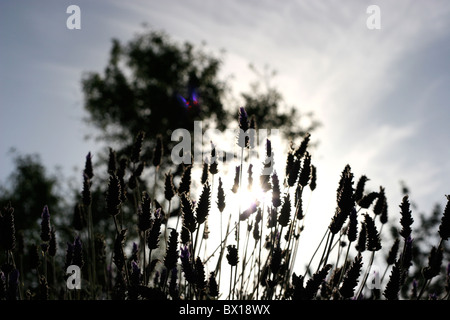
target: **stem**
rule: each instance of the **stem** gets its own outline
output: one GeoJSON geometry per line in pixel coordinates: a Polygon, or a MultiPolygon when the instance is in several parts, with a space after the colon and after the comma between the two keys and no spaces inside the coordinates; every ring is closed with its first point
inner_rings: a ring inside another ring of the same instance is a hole
{"type": "Polygon", "coordinates": [[[327,252],[323,265],[325,266],[327,264],[328,258],[332,248],[331,248],[335,234],[333,233],[331,236],[330,243],[329,241],[329,246],[327,252]]]}
{"type": "MultiPolygon", "coordinates": [[[[338,283],[336,284],[338,285],[340,284],[344,276],[345,270],[346,272],[346,267],[348,263],[347,259],[348,259],[350,248],[352,242],[349,242],[347,249],[345,258],[341,273],[339,279],[338,283]]],[[[337,268],[337,264],[336,262],[336,266],[337,268]]]]}
{"type": "Polygon", "coordinates": [[[96,278],[96,272],[95,251],[95,245],[93,228],[92,209],[90,204],[88,207],[88,216],[89,222],[88,233],[91,250],[91,260],[92,258],[91,268],[92,272],[91,287],[94,301],[96,296],[95,294],[96,278]]]}
{"type": "Polygon", "coordinates": [[[146,286],[148,282],[147,283],[147,279],[146,260],[146,247],[145,240],[147,236],[147,230],[145,230],[144,229],[143,234],[144,235],[140,234],[140,238],[141,246],[143,249],[143,267],[144,285],[146,286]]]}
{"type": "Polygon", "coordinates": [[[359,288],[358,292],[355,297],[358,299],[358,298],[362,292],[363,289],[367,281],[370,270],[374,260],[375,251],[372,251],[372,253],[368,267],[366,270],[363,280],[364,278],[364,280],[361,284],[359,288]]]}
{"type": "MultiPolygon", "coordinates": [[[[241,147],[241,160],[239,176],[239,186],[238,193],[239,195],[241,191],[242,181],[243,163],[244,151],[244,147],[241,147]]],[[[239,253],[240,245],[239,247],[240,241],[240,218],[238,215],[237,230],[237,234],[236,238],[237,242],[237,249],[238,255],[239,257],[239,253]]],[[[239,200],[239,216],[241,213],[241,203],[239,200]]],[[[235,272],[235,280],[236,278],[237,271],[237,267],[236,265],[235,272]]],[[[234,294],[234,288],[233,289],[233,296],[234,294]]],[[[236,283],[235,282],[234,287],[235,287],[236,283]]]]}
{"type": "MultiPolygon", "coordinates": [[[[241,281],[241,290],[242,290],[244,283],[244,278],[245,266],[247,265],[246,261],[247,255],[247,251],[246,249],[244,254],[242,266],[241,281]]],[[[250,233],[247,228],[246,238],[245,243],[245,248],[249,247],[248,246],[249,236],[250,233]]],[[[249,224],[247,221],[247,225],[249,224]]]]}
{"type": "MultiPolygon", "coordinates": [[[[303,276],[305,277],[308,271],[309,270],[313,260],[321,245],[325,238],[326,236],[327,238],[327,240],[325,246],[326,247],[328,243],[329,237],[329,230],[328,227],[320,242],[313,254],[309,262],[304,275],[303,276]]],[[[323,259],[323,254],[321,259],[319,263],[319,268],[320,266],[320,264],[323,259]]]]}
{"type": "MultiPolygon", "coordinates": [[[[126,278],[128,286],[130,285],[128,270],[127,264],[125,260],[124,266],[125,268],[126,278]]],[[[113,217],[114,223],[116,228],[117,236],[120,235],[120,232],[118,228],[117,220],[115,214],[113,217]]],[[[124,257],[125,257],[124,251],[122,245],[121,246],[121,252],[124,257]]]]}
{"type": "Polygon", "coordinates": [[[429,284],[431,280],[432,279],[427,279],[424,283],[419,294],[417,298],[417,300],[421,300],[420,299],[424,292],[426,288],[429,284]]]}
{"type": "Polygon", "coordinates": [[[258,263],[258,270],[257,285],[257,289],[256,293],[257,295],[256,297],[258,300],[259,296],[259,290],[260,284],[259,286],[261,275],[261,262],[262,242],[263,235],[262,234],[263,230],[264,216],[265,207],[265,203],[263,203],[263,207],[261,213],[261,218],[260,225],[261,223],[260,229],[261,227],[260,233],[259,244],[258,263]]]}
{"type": "Polygon", "coordinates": [[[234,301],[234,293],[232,277],[233,273],[233,266],[231,266],[230,277],[230,286],[229,288],[230,292],[228,298],[230,297],[230,294],[231,296],[234,301]]]}

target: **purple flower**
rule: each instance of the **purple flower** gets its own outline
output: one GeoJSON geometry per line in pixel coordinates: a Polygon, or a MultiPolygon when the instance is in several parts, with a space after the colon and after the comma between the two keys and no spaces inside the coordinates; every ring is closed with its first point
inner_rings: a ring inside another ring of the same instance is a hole
{"type": "Polygon", "coordinates": [[[41,215],[42,220],[41,223],[41,232],[40,236],[42,241],[47,242],[49,241],[51,237],[50,218],[49,210],[47,205],[45,205],[43,209],[43,211],[41,215]]]}
{"type": "Polygon", "coordinates": [[[78,235],[75,239],[73,246],[73,261],[72,259],[73,264],[78,266],[81,268],[82,268],[84,264],[83,253],[82,244],[81,240],[79,236],[78,235]]]}
{"type": "Polygon", "coordinates": [[[185,246],[181,248],[180,257],[183,262],[188,261],[189,261],[190,255],[188,246],[185,246]]]}
{"type": "Polygon", "coordinates": [[[245,132],[247,131],[249,127],[248,116],[246,111],[244,107],[240,107],[239,110],[239,128],[245,132]]]}

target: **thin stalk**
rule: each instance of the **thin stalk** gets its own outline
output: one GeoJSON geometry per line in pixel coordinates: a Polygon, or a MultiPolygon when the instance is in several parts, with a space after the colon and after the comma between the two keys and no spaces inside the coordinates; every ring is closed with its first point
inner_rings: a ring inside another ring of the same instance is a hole
{"type": "Polygon", "coordinates": [[[232,277],[233,279],[233,266],[231,266],[230,277],[230,285],[229,290],[230,290],[228,298],[229,300],[230,296],[231,294],[231,296],[234,301],[234,291],[232,277]]]}
{"type": "MultiPolygon", "coordinates": [[[[303,276],[305,277],[308,271],[309,270],[313,260],[321,245],[324,240],[326,236],[327,238],[327,240],[325,244],[325,248],[327,246],[329,239],[329,229],[327,228],[325,233],[322,238],[319,244],[313,254],[309,262],[304,275],[303,276]]],[[[319,268],[320,266],[320,264],[323,259],[324,254],[323,254],[321,259],[319,263],[319,268]]],[[[325,254],[325,251],[324,252],[325,254]]]]}
{"type": "Polygon", "coordinates": [[[145,240],[147,237],[147,230],[144,230],[143,233],[144,234],[140,233],[140,239],[141,247],[143,250],[143,269],[144,285],[146,286],[148,282],[147,281],[146,255],[146,247],[145,240]]]}
{"type": "MultiPolygon", "coordinates": [[[[247,265],[246,261],[247,255],[247,251],[246,249],[243,258],[242,268],[241,279],[241,290],[242,290],[244,283],[244,278],[245,266],[247,265]]],[[[245,243],[245,250],[248,246],[249,237],[250,231],[249,233],[249,228],[247,227],[246,238],[245,243]]],[[[247,226],[249,225],[248,221],[247,223],[247,226]]]]}
{"type": "MultiPolygon", "coordinates": [[[[343,279],[344,274],[348,263],[348,258],[350,249],[352,242],[349,242],[349,246],[348,244],[347,249],[344,262],[340,276],[337,285],[339,285],[343,279]]],[[[337,268],[337,264],[336,262],[336,266],[337,268]]]]}
{"type": "Polygon", "coordinates": [[[369,264],[366,270],[363,280],[355,297],[358,298],[362,292],[363,289],[367,281],[370,270],[374,260],[375,251],[372,251],[372,252],[369,264]]]}
{"type": "Polygon", "coordinates": [[[194,243],[193,252],[194,257],[195,257],[196,247],[197,247],[198,237],[200,232],[200,228],[201,226],[199,223],[197,226],[196,235],[194,243]]]}
{"type": "Polygon", "coordinates": [[[426,286],[427,288],[429,284],[431,280],[432,279],[427,279],[424,283],[417,298],[417,300],[421,300],[420,299],[424,292],[426,288],[426,286]]]}
{"type": "Polygon", "coordinates": [[[263,234],[262,236],[264,219],[265,204],[263,202],[263,207],[261,213],[261,218],[260,225],[261,223],[260,229],[261,227],[260,233],[259,244],[258,263],[258,269],[257,288],[256,293],[257,295],[256,297],[258,300],[259,296],[259,290],[260,284],[259,286],[261,275],[261,260],[262,244],[263,234]]]}
{"type": "Polygon", "coordinates": [[[386,275],[388,270],[390,266],[388,265],[387,265],[384,272],[382,277],[381,278],[380,283],[382,283],[385,277],[385,275],[386,275]]]}
{"type": "Polygon", "coordinates": [[[325,266],[327,264],[329,255],[332,250],[332,245],[335,234],[333,233],[332,232],[331,238],[329,244],[329,245],[325,258],[323,265],[325,266]]]}
{"type": "MultiPolygon", "coordinates": [[[[128,270],[127,263],[125,262],[124,264],[126,276],[127,284],[130,285],[128,270]]],[[[116,216],[113,216],[113,218],[117,234],[118,235],[120,235],[120,230],[119,232],[116,216]]],[[[124,251],[122,245],[121,247],[121,252],[124,257],[125,257],[124,251]]]]}
{"type": "Polygon", "coordinates": [[[342,246],[340,245],[341,243],[342,232],[340,232],[339,237],[337,241],[337,242],[339,245],[339,247],[337,251],[338,251],[337,254],[336,263],[334,265],[333,270],[337,268],[338,267],[341,254],[342,250],[342,246]]]}
{"type": "MultiPolygon", "coordinates": [[[[238,193],[239,195],[241,191],[242,181],[243,163],[244,151],[244,147],[241,147],[241,163],[239,173],[239,184],[238,193]]],[[[237,243],[237,249],[238,255],[239,257],[240,243],[240,219],[238,216],[237,229],[237,237],[236,235],[237,243]]],[[[241,203],[239,200],[239,216],[241,213],[241,203]]],[[[237,266],[235,269],[235,280],[236,278],[237,270],[237,266]]],[[[234,283],[233,294],[234,296],[234,291],[236,283],[234,283]]]]}
{"type": "Polygon", "coordinates": [[[88,207],[88,213],[89,225],[88,230],[89,242],[91,249],[91,261],[92,259],[91,265],[92,275],[91,288],[93,296],[94,301],[96,297],[95,293],[96,283],[96,271],[95,250],[95,246],[94,235],[93,226],[92,209],[90,204],[88,207]]]}

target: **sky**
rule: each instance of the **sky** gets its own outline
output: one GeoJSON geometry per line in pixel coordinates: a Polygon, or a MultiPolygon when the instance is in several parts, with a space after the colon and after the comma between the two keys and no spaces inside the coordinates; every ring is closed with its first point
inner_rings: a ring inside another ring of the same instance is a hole
{"type": "Polygon", "coordinates": [[[295,106],[303,112],[313,112],[323,125],[313,134],[313,141],[320,142],[313,152],[313,162],[318,168],[318,188],[310,203],[310,210],[321,218],[317,220],[326,225],[334,212],[337,183],[346,164],[351,164],[355,179],[364,174],[370,178],[367,189],[378,190],[380,185],[385,186],[391,215],[397,220],[401,198],[400,180],[404,181],[411,190],[411,201],[417,204],[421,212],[429,212],[436,203],[445,205],[445,194],[450,194],[450,150],[448,140],[450,133],[450,10],[450,2],[437,0],[423,1],[335,1],[331,0],[315,1],[200,1],[194,0],[172,1],[104,1],[0,1],[0,181],[4,182],[13,168],[10,150],[13,146],[21,154],[38,153],[49,171],[58,166],[63,177],[78,175],[86,154],[100,149],[98,141],[85,140],[85,136],[97,132],[82,121],[87,115],[83,108],[81,78],[86,71],[102,72],[106,64],[113,37],[125,43],[144,30],[143,24],[156,30],[165,30],[175,41],[188,41],[196,45],[205,44],[205,48],[213,53],[220,53],[224,48],[222,73],[224,77],[234,76],[229,80],[235,92],[243,92],[256,77],[247,66],[251,63],[261,70],[266,65],[277,72],[271,83],[283,94],[286,104],[295,106]],[[81,30],[70,30],[65,26],[69,15],[66,10],[69,5],[78,5],[81,10],[81,30]],[[369,5],[377,5],[380,10],[380,29],[368,29],[369,5]]]}

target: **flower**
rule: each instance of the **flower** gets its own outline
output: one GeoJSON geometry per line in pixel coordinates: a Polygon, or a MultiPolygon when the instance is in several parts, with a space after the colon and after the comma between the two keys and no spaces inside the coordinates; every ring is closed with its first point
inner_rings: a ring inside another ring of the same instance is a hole
{"type": "Polygon", "coordinates": [[[45,205],[43,209],[43,211],[41,215],[41,231],[40,236],[42,241],[47,242],[50,240],[51,236],[50,217],[49,211],[47,205],[45,205]]]}

